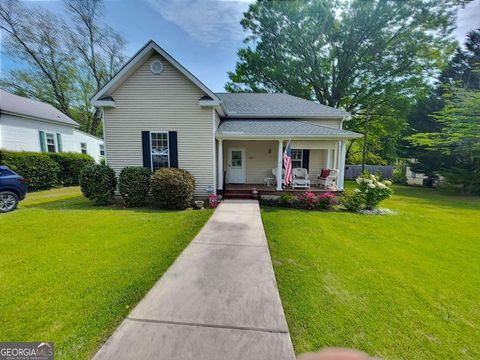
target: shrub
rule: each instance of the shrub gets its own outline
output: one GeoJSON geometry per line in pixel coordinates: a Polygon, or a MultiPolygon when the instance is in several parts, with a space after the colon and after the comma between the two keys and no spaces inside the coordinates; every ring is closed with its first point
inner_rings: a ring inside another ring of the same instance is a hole
{"type": "Polygon", "coordinates": [[[107,205],[109,201],[113,198],[115,189],[117,184],[115,173],[108,165],[92,164],[86,166],[81,170],[79,179],[81,190],[85,197],[94,201],[95,205],[101,205],[99,206],[107,205]]]}
{"type": "Polygon", "coordinates": [[[143,206],[150,190],[150,181],[151,173],[150,169],[143,167],[124,167],[119,176],[119,190],[124,202],[127,207],[138,207],[143,206]]]}
{"type": "Polygon", "coordinates": [[[76,153],[49,153],[48,156],[58,164],[60,168],[59,177],[59,182],[65,186],[75,186],[79,185],[79,176],[81,171],[85,166],[94,164],[95,163],[94,159],[90,156],[86,154],[76,153]]]}
{"type": "Polygon", "coordinates": [[[151,184],[152,194],[156,202],[160,203],[160,205],[168,209],[176,209],[178,210],[185,209],[191,206],[193,199],[193,192],[195,188],[195,179],[188,171],[176,168],[163,168],[156,171],[152,177],[151,184]]]}
{"type": "Polygon", "coordinates": [[[391,182],[387,180],[383,180],[378,176],[374,175],[370,175],[366,172],[356,179],[358,186],[358,192],[362,194],[365,210],[372,210],[376,208],[380,202],[390,197],[392,193],[390,186],[391,182]]]}
{"type": "Polygon", "coordinates": [[[0,156],[0,164],[8,166],[9,168],[25,178],[26,183],[30,190],[42,190],[49,189],[57,185],[58,185],[58,177],[60,170],[59,165],[45,153],[29,152],[12,152],[2,150],[0,156]]]}
{"type": "Polygon", "coordinates": [[[317,209],[328,209],[337,202],[334,194],[332,192],[328,192],[317,195],[311,192],[307,192],[300,194],[297,198],[296,204],[299,208],[304,209],[310,210],[317,209]]]}
{"type": "Polygon", "coordinates": [[[281,195],[278,200],[278,205],[282,207],[292,207],[293,203],[295,199],[294,196],[289,193],[285,193],[281,195]]]}
{"type": "Polygon", "coordinates": [[[364,207],[364,199],[362,194],[359,189],[354,189],[356,190],[346,190],[343,194],[340,201],[341,205],[347,210],[356,212],[360,210],[364,207]]]}

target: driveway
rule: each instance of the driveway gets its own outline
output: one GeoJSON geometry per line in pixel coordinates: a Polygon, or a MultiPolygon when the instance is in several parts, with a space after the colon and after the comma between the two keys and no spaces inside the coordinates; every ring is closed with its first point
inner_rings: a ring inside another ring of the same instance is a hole
{"type": "Polygon", "coordinates": [[[258,202],[251,200],[227,200],[221,204],[201,231],[156,284],[125,320],[95,356],[95,360],[153,359],[184,360],[250,360],[290,360],[295,358],[275,279],[266,238],[261,219],[258,202]]]}

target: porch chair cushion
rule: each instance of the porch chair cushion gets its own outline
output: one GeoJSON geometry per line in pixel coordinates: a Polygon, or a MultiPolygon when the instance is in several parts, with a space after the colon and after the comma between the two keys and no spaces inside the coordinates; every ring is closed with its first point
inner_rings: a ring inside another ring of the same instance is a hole
{"type": "Polygon", "coordinates": [[[320,177],[323,178],[327,178],[330,174],[331,170],[329,169],[322,169],[321,172],[320,177]]]}

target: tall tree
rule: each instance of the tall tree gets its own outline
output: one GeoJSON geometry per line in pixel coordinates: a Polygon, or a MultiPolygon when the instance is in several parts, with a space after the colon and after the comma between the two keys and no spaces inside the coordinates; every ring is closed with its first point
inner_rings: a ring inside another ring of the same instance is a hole
{"type": "Polygon", "coordinates": [[[124,51],[126,43],[119,33],[102,23],[103,4],[102,0],[63,0],[69,17],[65,20],[39,7],[33,8],[25,6],[18,0],[5,0],[0,3],[0,27],[7,35],[7,53],[13,58],[19,60],[27,65],[26,69],[10,71],[6,77],[1,80],[1,84],[16,93],[50,103],[80,123],[82,129],[93,134],[101,134],[101,113],[90,105],[90,96],[98,90],[112,77],[125,61],[124,51]]]}
{"type": "MultiPolygon", "coordinates": [[[[362,131],[365,109],[369,107],[373,122],[377,121],[390,131],[390,139],[396,139],[405,124],[405,112],[399,115],[395,108],[398,103],[410,104],[412,99],[427,91],[430,79],[437,74],[455,47],[455,42],[450,35],[454,27],[456,9],[467,1],[457,0],[438,1],[434,0],[387,1],[369,0],[307,0],[303,1],[258,1],[250,6],[241,23],[250,34],[245,40],[247,46],[238,52],[239,59],[234,72],[229,73],[230,81],[226,86],[227,91],[283,92],[320,102],[326,105],[343,108],[354,115],[353,120],[346,124],[351,130],[362,131]]],[[[372,141],[378,140],[373,133],[372,141]]]]}
{"type": "Polygon", "coordinates": [[[5,45],[5,50],[11,57],[27,64],[28,68],[24,70],[17,70],[11,71],[8,77],[3,80],[3,85],[23,94],[52,104],[67,115],[71,116],[71,103],[74,96],[75,81],[74,76],[75,71],[74,56],[67,50],[65,34],[66,25],[61,18],[39,8],[34,11],[21,5],[17,0],[7,0],[0,3],[0,29],[7,34],[5,45]]]}
{"type": "MultiPolygon", "coordinates": [[[[432,147],[433,142],[425,140],[429,138],[438,140],[439,138],[432,135],[451,131],[455,124],[448,124],[445,118],[453,122],[462,120],[462,118],[447,117],[447,112],[455,115],[457,105],[462,107],[462,116],[466,116],[468,110],[467,105],[474,106],[474,102],[466,100],[473,98],[471,91],[480,90],[480,28],[469,32],[463,48],[459,47],[439,77],[439,81],[428,97],[418,100],[408,117],[409,126],[404,136],[409,136],[403,143],[403,157],[415,159],[411,166],[413,171],[425,174],[430,177],[435,178],[440,174],[444,175],[450,172],[452,168],[461,169],[460,164],[464,164],[468,173],[472,168],[467,161],[458,159],[461,154],[450,149],[440,148],[439,143],[432,147]],[[465,103],[459,100],[460,94],[465,97],[465,103]]],[[[476,115],[472,106],[472,118],[476,115]]]]}

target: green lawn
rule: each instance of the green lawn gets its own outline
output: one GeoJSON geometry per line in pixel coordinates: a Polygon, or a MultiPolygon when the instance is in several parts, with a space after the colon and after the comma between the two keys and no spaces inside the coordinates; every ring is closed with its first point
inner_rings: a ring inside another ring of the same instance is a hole
{"type": "Polygon", "coordinates": [[[268,238],[278,284],[295,348],[298,354],[330,346],[353,347],[389,359],[480,359],[480,198],[443,195],[428,189],[397,187],[394,197],[381,205],[396,211],[398,215],[375,216],[336,212],[310,212],[265,207],[261,211],[268,238]]]}
{"type": "Polygon", "coordinates": [[[118,205],[104,208],[92,206],[90,202],[82,197],[78,188],[66,188],[29,194],[16,212],[0,215],[0,341],[55,341],[57,359],[88,359],[134,306],[152,286],[197,233],[212,213],[210,210],[174,212],[149,209],[123,209],[118,205]]]}

